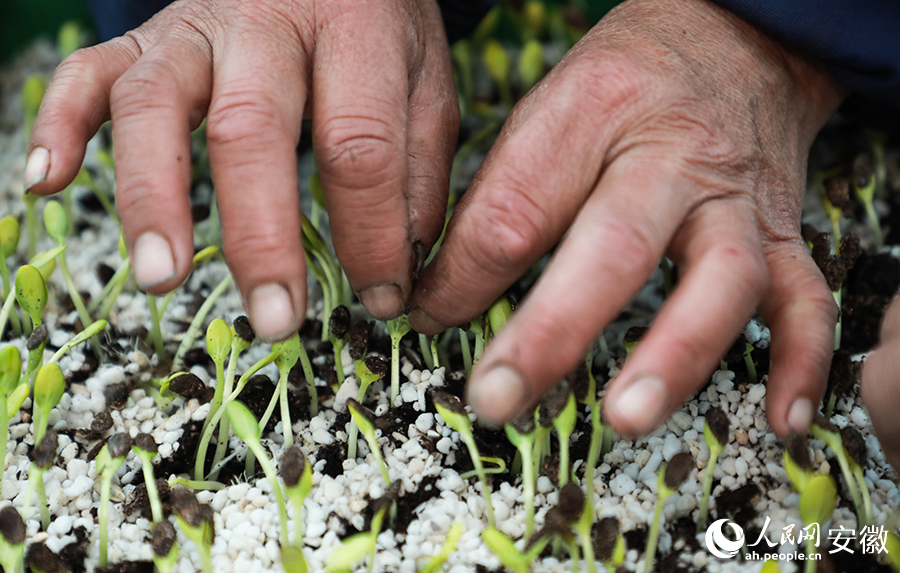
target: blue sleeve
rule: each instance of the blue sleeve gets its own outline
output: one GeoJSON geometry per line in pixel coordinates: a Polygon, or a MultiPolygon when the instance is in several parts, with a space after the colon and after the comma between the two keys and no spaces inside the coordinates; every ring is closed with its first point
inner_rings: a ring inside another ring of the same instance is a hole
{"type": "Polygon", "coordinates": [[[894,0],[712,0],[785,42],[824,61],[837,81],[863,95],[900,108],[900,1],[894,0]]]}

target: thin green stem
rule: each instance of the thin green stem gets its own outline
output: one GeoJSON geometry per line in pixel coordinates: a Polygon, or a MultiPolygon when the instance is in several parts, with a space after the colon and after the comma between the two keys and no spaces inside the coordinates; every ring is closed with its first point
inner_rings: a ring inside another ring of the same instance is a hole
{"type": "Polygon", "coordinates": [[[650,573],[652,569],[660,531],[664,504],[667,499],[661,493],[657,502],[654,514],[653,522],[651,526],[647,543],[647,548],[645,554],[644,571],[650,573]]]}
{"type": "Polygon", "coordinates": [[[127,279],[130,268],[130,263],[128,259],[125,259],[120,267],[116,271],[109,281],[108,281],[99,295],[93,299],[88,307],[89,312],[96,312],[106,300],[118,282],[122,282],[127,279]]]}
{"type": "Polygon", "coordinates": [[[463,357],[464,367],[467,379],[471,376],[472,366],[472,356],[467,333],[463,328],[458,328],[459,334],[461,350],[463,357]]]}
{"type": "Polygon", "coordinates": [[[346,377],[343,365],[342,354],[345,344],[344,340],[335,338],[333,344],[335,366],[335,370],[337,377],[338,385],[342,385],[346,377]]]}
{"type": "Polygon", "coordinates": [[[250,450],[256,455],[265,474],[270,483],[276,498],[280,521],[281,531],[280,529],[281,544],[284,548],[290,544],[288,534],[288,520],[286,507],[282,491],[277,479],[277,475],[275,469],[258,439],[247,443],[250,450]]]}
{"type": "Polygon", "coordinates": [[[202,325],[206,317],[212,309],[216,301],[233,282],[233,276],[229,273],[213,290],[201,306],[194,317],[176,353],[173,363],[173,370],[182,370],[184,366],[184,357],[193,345],[194,341],[200,336],[202,329],[202,325]]]}
{"type": "Polygon", "coordinates": [[[439,349],[438,345],[439,341],[439,335],[432,336],[431,345],[432,365],[431,370],[435,370],[440,367],[439,349]]]}
{"type": "MultiPolygon", "coordinates": [[[[280,400],[282,386],[287,384],[285,377],[280,377],[266,410],[265,411],[259,422],[259,427],[262,434],[269,420],[274,412],[275,407],[280,400]]],[[[255,475],[255,453],[252,449],[248,451],[245,462],[245,472],[248,477],[255,475]]],[[[283,419],[283,426],[286,423],[283,419]]]]}
{"type": "Polygon", "coordinates": [[[586,531],[579,531],[579,538],[587,567],[588,573],[596,573],[596,561],[593,549],[593,545],[590,533],[590,528],[586,531]]]}
{"type": "Polygon", "coordinates": [[[3,479],[6,467],[5,462],[8,445],[8,437],[9,433],[8,426],[8,396],[4,394],[0,398],[0,492],[2,489],[3,479]]]}
{"type": "Polygon", "coordinates": [[[804,570],[807,573],[815,573],[817,568],[817,562],[814,557],[817,552],[817,547],[815,543],[815,539],[809,536],[806,540],[806,546],[807,558],[804,570]]]}
{"type": "Polygon", "coordinates": [[[149,336],[157,356],[161,361],[165,356],[164,345],[161,330],[161,316],[157,306],[157,298],[148,292],[147,297],[151,320],[151,328],[149,336]]]}
{"type": "Polygon", "coordinates": [[[396,400],[399,395],[400,377],[400,355],[399,357],[400,343],[403,338],[392,334],[391,337],[391,383],[390,406],[394,408],[396,400]]]}
{"type": "Polygon", "coordinates": [[[281,410],[282,428],[284,440],[284,449],[290,448],[293,444],[293,433],[288,398],[288,391],[287,372],[284,373],[283,380],[280,384],[280,404],[281,410]]]}
{"type": "Polygon", "coordinates": [[[600,452],[602,444],[603,425],[600,420],[600,402],[595,400],[591,406],[591,422],[592,430],[591,439],[587,463],[585,470],[585,484],[588,506],[592,524],[595,515],[594,502],[594,475],[596,466],[600,456],[600,452]]]}
{"type": "Polygon", "coordinates": [[[141,460],[143,473],[149,502],[151,507],[151,511],[154,523],[161,521],[164,517],[158,491],[156,485],[151,456],[144,453],[137,454],[141,460]]]}
{"type": "Polygon", "coordinates": [[[434,369],[433,357],[430,350],[430,346],[426,335],[422,334],[419,334],[420,351],[424,360],[426,368],[430,371],[434,369]]]}
{"type": "Polygon", "coordinates": [[[36,488],[41,519],[42,529],[44,532],[49,528],[50,522],[49,506],[47,500],[43,477],[43,471],[38,478],[36,488]]]}
{"type": "MultiPolygon", "coordinates": [[[[9,270],[4,256],[0,252],[0,277],[2,277],[3,291],[3,297],[5,297],[9,294],[13,293],[9,274],[9,270]]],[[[22,328],[19,320],[18,313],[13,312],[11,316],[11,324],[13,329],[13,333],[17,336],[21,335],[22,328]]]]}
{"type": "Polygon", "coordinates": [[[15,291],[11,290],[7,295],[3,305],[0,309],[0,339],[3,336],[7,322],[11,313],[15,315],[15,311],[13,307],[15,302],[15,291]]]}
{"type": "Polygon", "coordinates": [[[295,527],[294,532],[294,546],[302,552],[304,546],[303,539],[303,524],[302,520],[303,512],[303,500],[298,498],[300,496],[289,496],[293,507],[295,527]]]}
{"type": "Polygon", "coordinates": [[[874,518],[870,494],[864,478],[862,470],[859,466],[854,466],[853,472],[859,488],[862,498],[862,506],[860,509],[860,513],[864,516],[863,521],[863,525],[870,525],[874,524],[874,518]]]}
{"type": "Polygon", "coordinates": [[[112,479],[113,475],[110,471],[108,476],[105,472],[102,477],[101,492],[101,498],[98,516],[100,532],[99,545],[100,552],[99,567],[106,567],[108,563],[108,509],[110,497],[112,479]]]}
{"type": "MultiPolygon", "coordinates": [[[[114,283],[111,281],[114,285],[102,306],[98,316],[99,319],[106,319],[109,315],[116,301],[124,288],[128,278],[128,273],[130,270],[130,261],[126,260],[121,269],[125,271],[121,277],[114,283]]],[[[113,280],[116,280],[115,275],[113,280]]]]}
{"type": "Polygon", "coordinates": [[[33,259],[37,252],[38,228],[36,209],[37,196],[31,193],[26,192],[23,196],[23,200],[26,210],[25,224],[26,222],[27,244],[28,261],[33,259]]]}
{"type": "MultiPolygon", "coordinates": [[[[216,468],[224,457],[230,432],[230,419],[226,416],[220,419],[218,425],[219,430],[216,448],[213,459],[212,468],[216,468]]],[[[233,391],[234,381],[238,358],[240,351],[238,345],[233,343],[228,367],[224,377],[224,385],[223,402],[225,397],[230,396],[233,391]]],[[[214,470],[210,475],[211,480],[215,480],[218,476],[218,470],[214,470]]]]}
{"type": "Polygon", "coordinates": [[[713,480],[713,474],[719,453],[716,451],[711,451],[704,477],[702,498],[699,513],[699,517],[697,525],[697,531],[701,532],[705,530],[707,526],[709,504],[713,480]]]}
{"type": "MultiPolygon", "coordinates": [[[[313,370],[307,353],[301,342],[299,357],[307,384],[310,402],[309,410],[311,418],[315,418],[318,414],[318,394],[313,370]]],[[[284,387],[287,388],[287,382],[284,387]]],[[[285,388],[285,393],[288,391],[285,388]]]]}
{"type": "Polygon", "coordinates": [[[566,434],[565,436],[559,435],[559,446],[560,450],[559,465],[559,475],[558,477],[560,489],[569,482],[569,475],[570,471],[569,464],[570,451],[569,442],[570,434],[566,434]]]}
{"type": "Polygon", "coordinates": [[[535,487],[535,479],[534,468],[532,460],[532,446],[526,442],[519,449],[522,456],[522,473],[523,481],[524,501],[526,513],[526,523],[525,538],[530,539],[534,532],[534,509],[535,487]]]}
{"type": "Polygon", "coordinates": [[[486,475],[477,446],[471,433],[463,433],[461,435],[467,447],[482,488],[482,494],[485,501],[489,527],[495,527],[496,523],[492,504],[491,493],[487,482],[486,475]]]}
{"type": "Polygon", "coordinates": [[[874,209],[874,206],[872,200],[864,201],[865,209],[869,224],[874,234],[875,245],[877,249],[880,249],[884,243],[883,236],[877,214],[874,209]]]}

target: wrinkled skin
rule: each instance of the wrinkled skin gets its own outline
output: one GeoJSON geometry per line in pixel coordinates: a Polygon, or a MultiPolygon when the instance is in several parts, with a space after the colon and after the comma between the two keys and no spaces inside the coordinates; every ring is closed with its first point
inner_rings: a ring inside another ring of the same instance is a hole
{"type": "Polygon", "coordinates": [[[303,115],[310,117],[338,255],[364,305],[377,318],[395,317],[409,301],[413,327],[430,335],[477,316],[538,258],[566,235],[547,271],[485,354],[470,382],[469,400],[481,418],[498,424],[513,417],[574,367],[591,343],[643,285],[664,253],[680,265],[682,281],[604,399],[605,416],[628,437],[649,432],[703,383],[754,310],[760,309],[773,333],[767,412],[776,433],[807,427],[825,386],[837,309],[822,276],[805,251],[798,229],[809,144],[845,94],[819,63],[793,51],[706,0],[630,0],[596,26],[516,108],[452,221],[443,248],[413,290],[411,275],[440,232],[458,114],[446,44],[432,0],[218,0],[181,0],[129,36],[75,53],[57,70],[33,132],[31,147],[50,150],[49,171],[42,182],[29,162],[34,193],[60,191],[75,175],[89,137],[112,114],[116,147],[118,203],[139,284],[157,294],[175,287],[188,273],[192,252],[188,204],[189,132],[208,114],[209,149],[217,188],[226,255],[258,335],[272,340],[297,330],[305,305],[305,276],[300,242],[294,152],[303,115]],[[172,247],[172,269],[160,262],[158,244],[172,247]],[[163,239],[140,242],[147,231],[163,239]]]}
{"type": "Polygon", "coordinates": [[[880,344],[872,354],[867,358],[863,369],[861,385],[862,396],[881,446],[887,460],[895,469],[900,469],[900,423],[897,413],[900,408],[900,304],[896,297],[884,316],[881,332],[880,344]]]}

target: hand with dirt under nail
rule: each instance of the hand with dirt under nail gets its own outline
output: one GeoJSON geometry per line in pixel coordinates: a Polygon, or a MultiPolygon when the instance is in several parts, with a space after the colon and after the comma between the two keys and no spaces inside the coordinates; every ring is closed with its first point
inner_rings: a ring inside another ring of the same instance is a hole
{"type": "Polygon", "coordinates": [[[512,319],[491,343],[469,380],[468,399],[480,419],[495,423],[507,422],[569,373],[629,300],[638,293],[665,254],[679,265],[681,279],[647,334],[610,386],[603,402],[604,415],[618,432],[630,437],[650,433],[704,383],[757,308],[771,329],[771,364],[766,409],[772,429],[782,437],[792,428],[806,432],[824,390],[832,351],[837,306],[820,272],[804,248],[799,224],[808,150],[815,136],[848,91],[834,81],[821,62],[794,51],[729,12],[705,0],[630,0],[607,14],[517,106],[450,222],[441,250],[421,276],[411,302],[410,324],[418,331],[433,334],[476,317],[536,261],[561,240],[551,261],[512,319]]]}
{"type": "Polygon", "coordinates": [[[899,298],[895,297],[885,314],[881,328],[879,345],[873,353],[867,358],[863,367],[861,386],[862,397],[886,459],[896,470],[900,470],[900,419],[897,414],[900,409],[900,305],[899,298]]]}
{"type": "Polygon", "coordinates": [[[74,53],[59,66],[50,84],[32,132],[26,169],[26,188],[40,195],[58,192],[72,181],[82,163],[87,142],[103,122],[112,118],[116,168],[117,204],[138,287],[155,295],[170,291],[186,278],[192,265],[193,237],[189,205],[190,133],[207,116],[207,140],[222,226],[224,251],[256,333],[268,341],[285,338],[298,330],[305,314],[307,292],[295,155],[303,117],[311,117],[313,141],[333,232],[334,246],[353,289],[373,317],[387,320],[402,313],[410,296],[416,263],[438,238],[443,226],[450,167],[458,124],[458,109],[447,43],[435,0],[180,0],[125,36],[74,53]]]}

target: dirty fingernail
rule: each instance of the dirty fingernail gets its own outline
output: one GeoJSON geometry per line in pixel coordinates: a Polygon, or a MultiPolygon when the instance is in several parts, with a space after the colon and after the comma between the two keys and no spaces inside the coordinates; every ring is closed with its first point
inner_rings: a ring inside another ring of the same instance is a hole
{"type": "Polygon", "coordinates": [[[299,324],[296,323],[295,313],[290,295],[285,287],[276,283],[272,283],[258,287],[252,291],[249,297],[249,307],[248,311],[252,326],[258,337],[268,341],[275,341],[285,339],[299,329],[299,324]]]}
{"type": "Polygon", "coordinates": [[[787,421],[789,426],[794,430],[803,434],[807,433],[813,418],[813,408],[812,401],[806,397],[802,397],[795,400],[788,413],[787,421]]]}
{"type": "Polygon", "coordinates": [[[615,398],[610,405],[610,411],[614,412],[614,416],[623,422],[635,433],[642,435],[652,432],[661,422],[667,410],[667,401],[668,393],[665,384],[658,376],[644,376],[636,380],[615,398]]]}
{"type": "Polygon", "coordinates": [[[491,424],[500,425],[512,418],[524,407],[529,395],[526,380],[515,370],[507,366],[496,366],[485,374],[471,380],[467,392],[467,401],[481,421],[491,424]]]}
{"type": "Polygon", "coordinates": [[[134,245],[133,254],[133,269],[134,275],[140,289],[146,290],[173,278],[175,274],[175,260],[169,243],[165,238],[154,232],[147,232],[139,237],[134,245]]]}
{"type": "Polygon", "coordinates": [[[43,147],[36,147],[30,154],[27,160],[24,174],[25,180],[25,189],[28,190],[35,185],[45,180],[49,172],[50,162],[50,154],[49,150],[43,147]]]}
{"type": "Polygon", "coordinates": [[[381,320],[392,319],[402,314],[405,306],[405,302],[400,288],[395,284],[384,284],[371,287],[358,293],[360,301],[369,313],[375,318],[381,320]]]}

